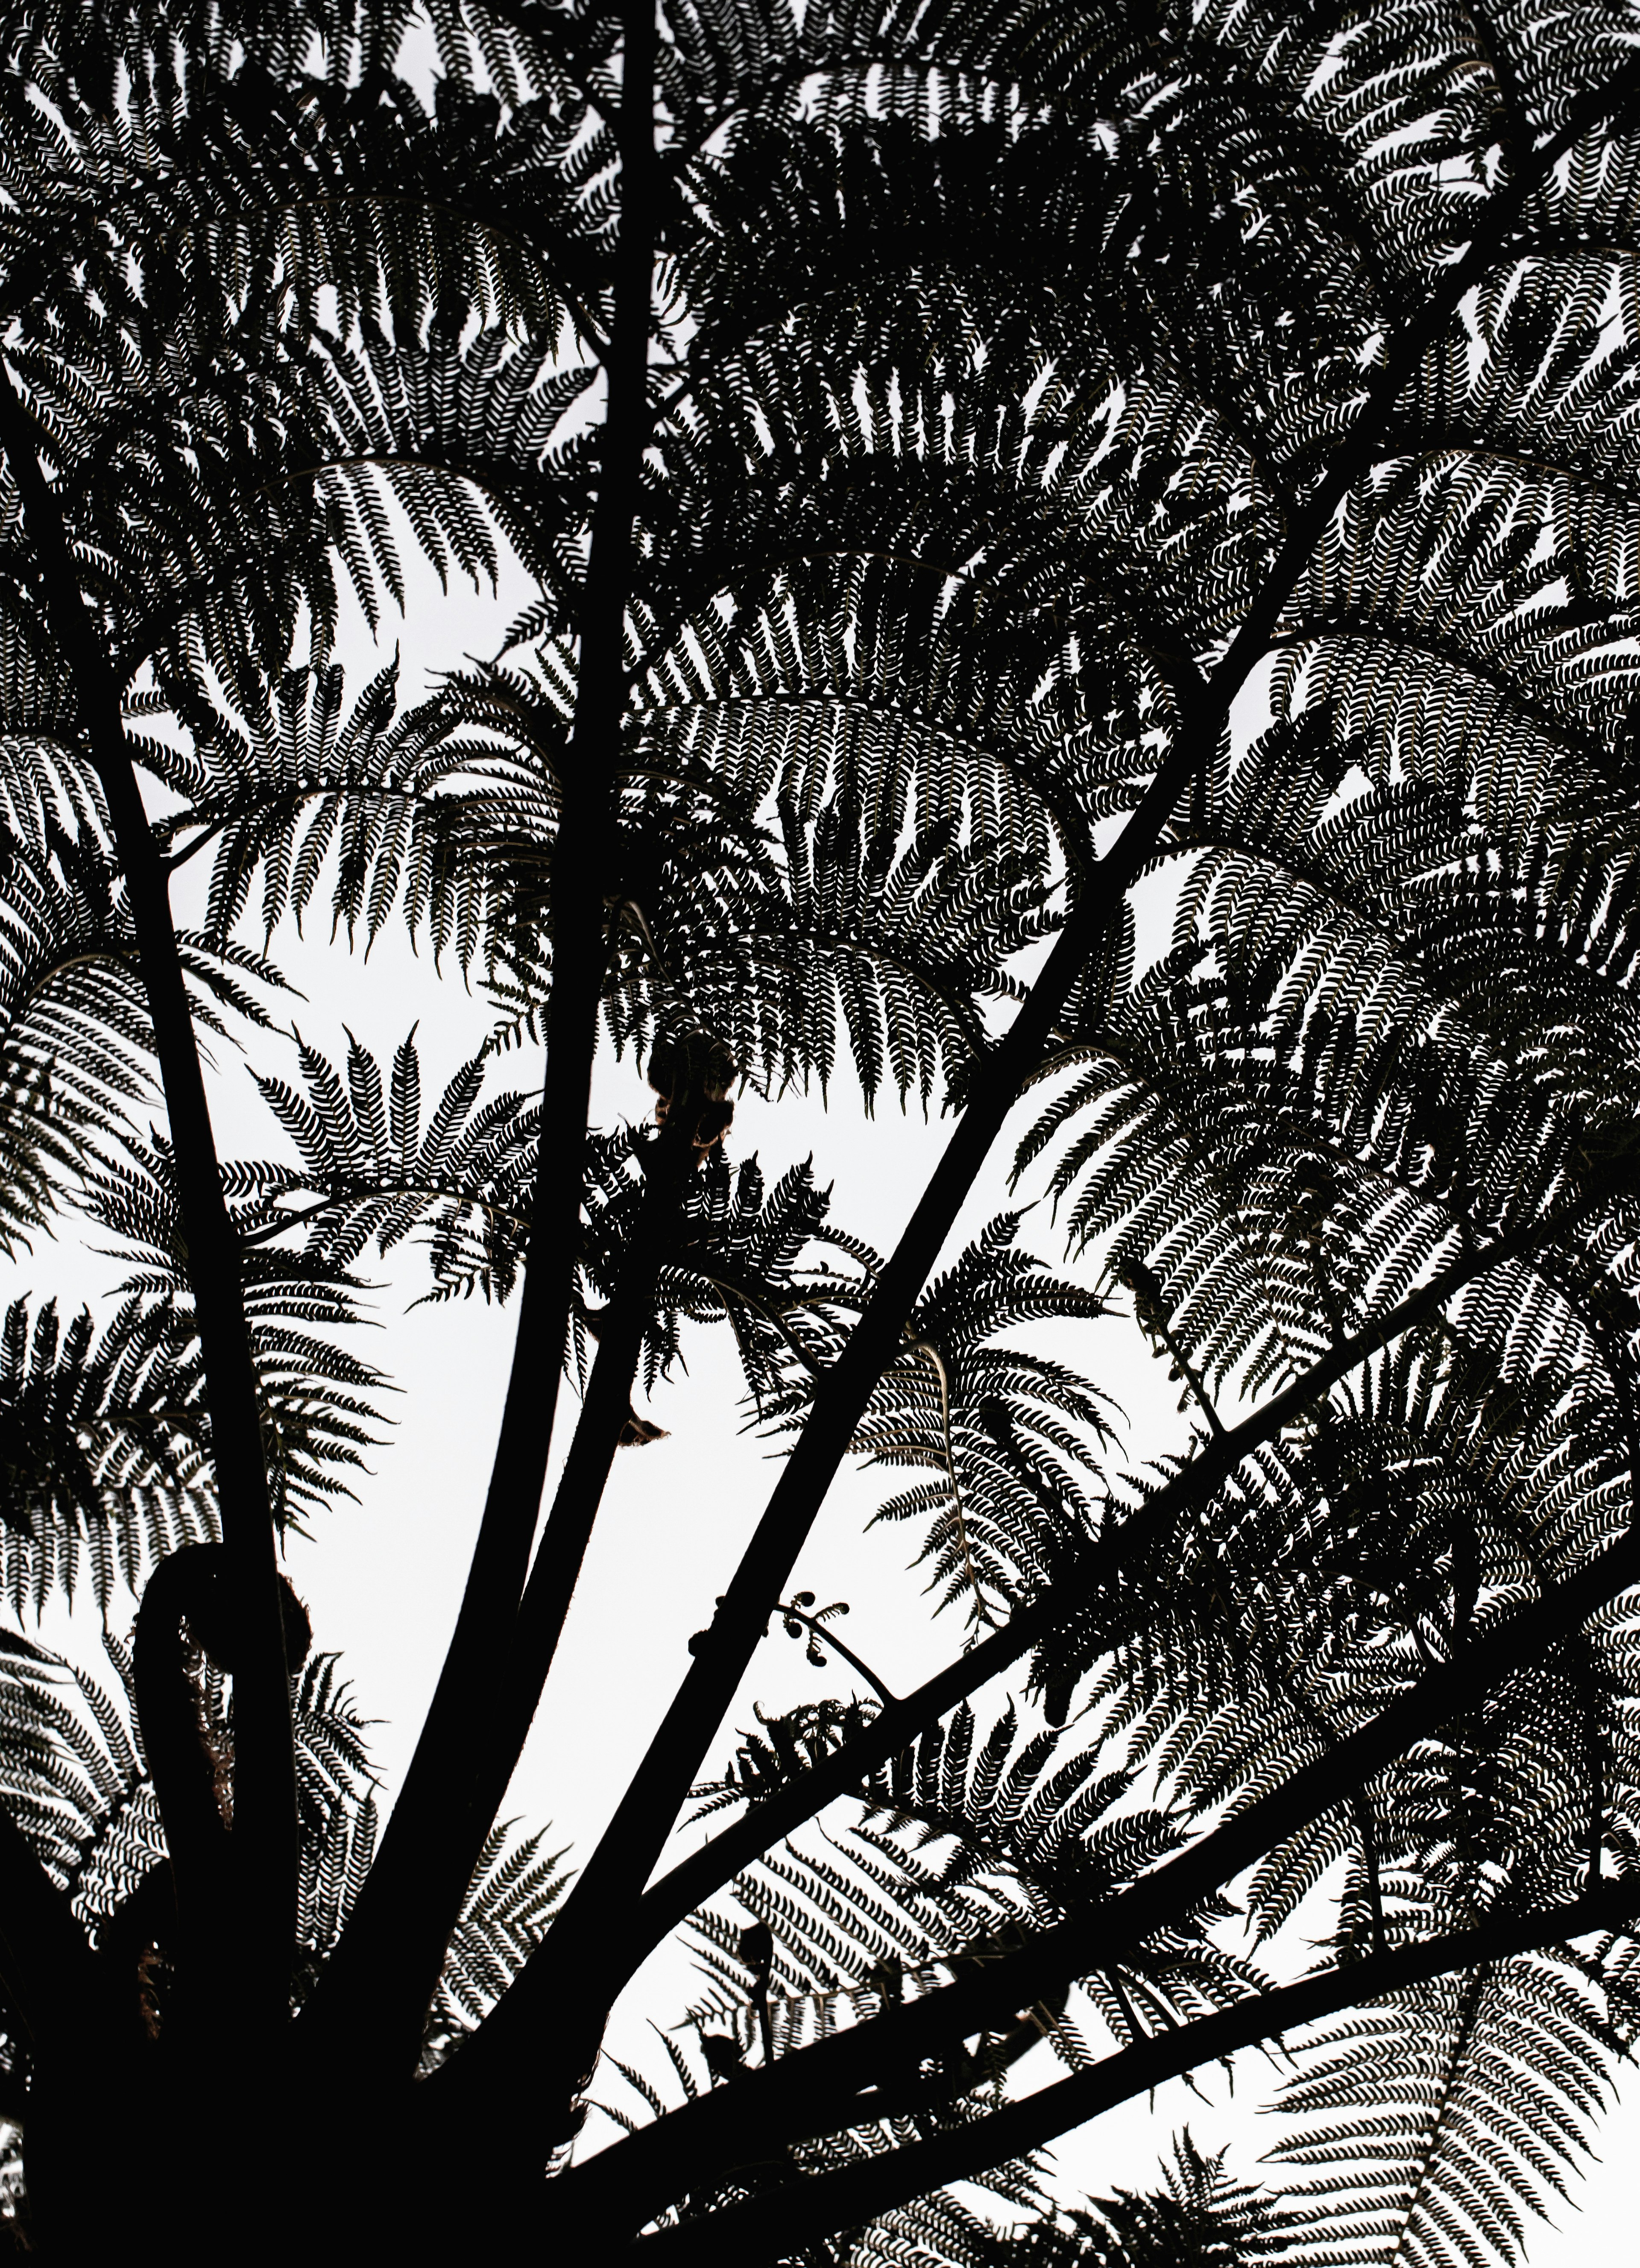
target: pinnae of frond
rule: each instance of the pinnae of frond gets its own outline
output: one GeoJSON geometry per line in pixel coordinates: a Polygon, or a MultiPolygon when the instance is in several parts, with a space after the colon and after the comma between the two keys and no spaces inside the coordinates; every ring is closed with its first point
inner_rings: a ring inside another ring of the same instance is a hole
{"type": "Polygon", "coordinates": [[[935,1371],[939,1390],[944,1454],[957,1525],[965,1576],[974,1598],[976,1619],[989,1629],[997,1627],[985,1598],[971,1551],[965,1506],[951,1431],[949,1376],[942,1356],[932,1343],[923,1339],[908,1339],[908,1351],[926,1356],[935,1371]]]}

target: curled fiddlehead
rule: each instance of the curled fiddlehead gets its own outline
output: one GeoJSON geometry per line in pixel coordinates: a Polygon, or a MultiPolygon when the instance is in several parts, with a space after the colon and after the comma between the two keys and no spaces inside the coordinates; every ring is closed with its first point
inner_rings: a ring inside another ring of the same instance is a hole
{"type": "MultiPolygon", "coordinates": [[[[136,1618],[131,1675],[139,1729],[165,1834],[169,1859],[143,1880],[103,1933],[104,1952],[117,1959],[134,1953],[139,1968],[151,1948],[180,1970],[210,1966],[206,1949],[232,1926],[232,1751],[202,1688],[200,1659],[232,1677],[242,1657],[242,1618],[233,1597],[224,1547],[215,1543],[188,1545],[161,1560],[148,1581],[136,1618]]],[[[298,1668],[312,1644],[307,1613],[283,1575],[280,1581],[287,1664],[298,1668]]],[[[158,2021],[145,2001],[151,2029],[158,2021]]]]}

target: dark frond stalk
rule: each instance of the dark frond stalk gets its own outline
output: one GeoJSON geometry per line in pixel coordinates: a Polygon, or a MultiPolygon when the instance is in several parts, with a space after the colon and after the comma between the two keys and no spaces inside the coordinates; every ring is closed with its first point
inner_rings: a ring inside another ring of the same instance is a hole
{"type": "MultiPolygon", "coordinates": [[[[1360,1845],[1365,1873],[1367,1902],[1374,1953],[1383,1953],[1386,1943],[1379,1843],[1374,1805],[1365,1785],[1352,1789],[1347,1802],[1360,1845]]],[[[1335,1735],[1325,1715],[1306,1693],[1299,1677],[1290,1666],[1266,1655],[1261,1667],[1271,1688],[1283,1693],[1323,1752],[1330,1752],[1335,1742],[1335,1735]]],[[[1453,1647],[1462,1644],[1470,1633],[1467,1630],[1453,1636],[1453,1647]]]]}
{"type": "Polygon", "coordinates": [[[1180,1919],[1293,1832],[1322,1814],[1515,1671],[1541,1660],[1593,1613],[1640,1579],[1640,1532],[1629,1531],[1573,1574],[1423,1676],[1375,1718],[1298,1770],[1283,1784],[1095,1910],[1049,1927],[1022,1948],[919,1999],[836,2033],[776,2066],[733,2082],[616,2145],[564,2178],[574,2212],[625,2215],[634,2229],[680,2195],[733,2165],[875,2117],[873,2094],[886,2072],[904,2071],[991,2026],[1080,1974],[1130,1958],[1155,1932],[1180,1919]]]}
{"type": "Polygon", "coordinates": [[[1441,271],[1424,304],[1393,343],[1354,424],[1307,503],[1291,515],[1287,540],[1220,662],[1185,693],[1173,745],[1116,843],[1095,868],[1033,989],[971,1086],[971,1099],[845,1350],[818,1390],[813,1409],[702,1649],[561,1918],[557,1933],[571,1940],[570,1908],[621,1919],[650,1874],[879,1380],[900,1344],[904,1323],[1014,1100],[1039,1068],[1049,1033],[1079,973],[1114,924],[1197,769],[1212,759],[1235,698],[1263,653],[1324,530],[1355,484],[1375,461],[1384,425],[1430,347],[1510,239],[1532,197],[1567,150],[1592,130],[1640,99],[1640,60],[1575,105],[1563,129],[1536,151],[1509,194],[1498,196],[1478,220],[1466,254],[1441,271]]]}
{"type": "MultiPolygon", "coordinates": [[[[513,1359],[486,1503],[457,1622],[427,1717],[374,1867],[303,2022],[320,2035],[346,2033],[357,2055],[395,2074],[414,2068],[423,2019],[470,1872],[458,1867],[449,1822],[467,1815],[493,1777],[482,1751],[526,1581],[544,1484],[574,1284],[592,1078],[608,946],[604,902],[628,682],[624,643],[644,450],[651,425],[648,369],[655,230],[653,85],[656,32],[653,0],[625,0],[623,92],[617,133],[622,166],[600,472],[579,622],[578,681],[552,873],[553,967],[540,1142],[513,1359]]],[[[579,1565],[582,1550],[548,1523],[539,1565],[579,1565]]]]}
{"type": "Polygon", "coordinates": [[[77,577],[63,523],[36,455],[38,435],[5,368],[0,365],[0,444],[18,487],[52,635],[72,679],[89,754],[106,799],[133,921],[165,1101],[187,1250],[186,1263],[202,1348],[222,1532],[233,1585],[242,1657],[234,1679],[235,1719],[233,1875],[243,1927],[232,1939],[235,1977],[224,1980],[223,2022],[261,2028],[283,2020],[296,1918],[298,1842],[295,1769],[276,1543],[264,1459],[251,1335],[244,1305],[239,1248],[225,1203],[163,859],[151,833],[125,741],[119,687],[77,577]]]}
{"type": "Polygon", "coordinates": [[[1350,1799],[1352,1815],[1362,1846],[1366,1875],[1368,1903],[1374,1954],[1382,1954],[1386,1948],[1386,1931],[1378,1835],[1373,1808],[1370,1795],[1363,1789],[1357,1791],[1350,1799]]]}
{"type": "Polygon", "coordinates": [[[1146,2037],[1145,2029],[1140,2021],[1121,1977],[1120,1970],[1114,1965],[1101,1972],[1115,2002],[1130,2039],[1136,2043],[1146,2037]]]}
{"type": "Polygon", "coordinates": [[[645,1188],[620,1274],[599,1328],[598,1347],[581,1410],[497,1682],[494,1719],[482,1748],[470,1761],[463,1809],[452,1803],[443,1815],[441,1841],[423,1863],[441,1871],[453,1919],[525,1742],[555,1657],[622,1431],[660,1272],[676,1226],[684,1189],[699,1160],[694,1138],[699,1097],[673,1096],[668,1118],[644,1155],[645,1188]]]}
{"type": "Polygon", "coordinates": [[[600,1327],[598,1351],[531,1578],[516,1616],[511,1649],[491,1690],[499,1689],[488,1738],[472,1756],[460,1808],[452,1801],[443,1815],[441,1838],[423,1863],[441,1876],[445,1897],[457,1912],[521,1750],[559,1642],[629,1406],[646,1324],[686,1182],[697,1162],[689,1114],[675,1109],[645,1155],[646,1186],[623,1266],[600,1327]]]}
{"type": "Polygon", "coordinates": [[[1519,73],[1509,50],[1505,35],[1482,0],[1467,0],[1467,11],[1480,59],[1492,77],[1497,99],[1497,129],[1511,169],[1529,161],[1531,124],[1519,73]]]}
{"type": "Polygon", "coordinates": [[[1400,2212],[1401,2231],[1394,2246],[1399,2252],[1416,2216],[1420,2197],[1441,2158],[1443,2137],[1452,2114],[1455,2085],[1465,2058],[1476,2036],[1482,2002],[1491,1974],[1490,1962],[1467,1969],[1460,2006],[1460,2021],[1442,2064],[1438,2102],[1424,2103],[1424,2116],[1429,2119],[1417,2175],[1400,2212]]]}
{"type": "MultiPolygon", "coordinates": [[[[1135,1263],[1124,1271],[1122,1278],[1129,1287],[1135,1302],[1135,1319],[1144,1331],[1160,1340],[1178,1377],[1186,1383],[1189,1395],[1204,1416],[1211,1435],[1222,1439],[1225,1430],[1201,1373],[1186,1355],[1168,1318],[1167,1307],[1159,1285],[1150,1270],[1135,1263]]],[[[1200,771],[1196,776],[1198,784],[1203,776],[1200,771]]]]}
{"type": "Polygon", "coordinates": [[[629,1406],[645,1329],[651,1316],[658,1278],[674,1229],[684,1188],[697,1162],[689,1112],[675,1108],[644,1156],[646,1185],[621,1270],[600,1325],[598,1347],[582,1407],[527,1586],[518,1613],[501,1714],[484,1760],[485,1780],[468,1828],[474,1859],[502,1798],[550,1670],[629,1406]]]}
{"type": "Polygon", "coordinates": [[[865,1661],[842,1641],[820,1620],[793,1602],[782,1602],[776,1610],[776,1616],[796,1621],[811,1633],[811,1644],[827,1646],[857,1673],[871,1688],[881,1705],[892,1706],[897,1698],[889,1687],[879,1678],[865,1661]]]}
{"type": "Polygon", "coordinates": [[[1162,1333],[1171,1359],[1188,1388],[1192,1401],[1203,1415],[1210,1432],[1213,1437],[1223,1438],[1225,1429],[1202,1375],[1194,1365],[1183,1355],[1171,1329],[1162,1333]]]}
{"type": "MultiPolygon", "coordinates": [[[[1439,1311],[1448,1300],[1497,1266],[1526,1256],[1572,1231],[1610,1197],[1604,1187],[1460,1257],[1396,1307],[1334,1350],[1253,1415],[1203,1447],[1189,1466],[1112,1535],[1091,1547],[1079,1574],[1018,1610],[1004,1625],[902,1699],[887,1704],[871,1723],[670,1870],[621,1915],[614,1942],[600,1946],[596,1990],[613,1998],[666,1934],[754,1859],[839,1796],[857,1789],[871,1771],[1048,1636],[1056,1625],[1104,1594],[1114,1600],[1124,1569],[1170,1521],[1204,1498],[1249,1452],[1272,1439],[1363,1361],[1439,1311]]],[[[556,1969],[577,1918],[579,1886],[566,1903],[554,1937],[537,1951],[459,2060],[434,2077],[429,2095],[462,2088],[468,2116],[477,2118],[507,2083],[512,2057],[525,2054],[531,2025],[555,1994],[575,1999],[575,1984],[556,1969]]],[[[1122,1635],[1114,1608],[1109,1643],[1122,1635]]]]}
{"type": "Polygon", "coordinates": [[[1606,1822],[1605,1764],[1602,1725],[1598,1700],[1592,1697],[1585,1707],[1585,1733],[1589,1790],[1586,1865],[1586,1887],[1592,1893],[1602,1880],[1606,1822]]]}
{"type": "Polygon", "coordinates": [[[221,1911],[221,1880],[230,1858],[231,1840],[217,1800],[215,1758],[201,1741],[188,1663],[191,1642],[184,1629],[201,1615],[202,1572],[216,1557],[215,1547],[193,1545],[173,1553],[155,1570],[145,1588],[133,1634],[132,1672],[143,1742],[173,1871],[180,1942],[190,1968],[197,1962],[197,1948],[211,1946],[226,1918],[221,1911]]]}
{"type": "MultiPolygon", "coordinates": [[[[1065,1583],[1016,1612],[1008,1624],[903,1698],[888,1701],[879,1715],[821,1762],[804,1771],[661,1877],[639,1900],[621,1942],[622,1982],[673,1927],[762,1853],[836,1798],[860,1787],[869,1774],[1048,1635],[1057,1624],[1104,1596],[1118,1601],[1117,1585],[1129,1561],[1169,1522],[1204,1498],[1241,1458],[1277,1434],[1350,1370],[1438,1310],[1442,1303],[1494,1266],[1513,1260],[1576,1226],[1602,1199],[1585,1198],[1478,1253],[1469,1253],[1371,1327],[1325,1357],[1289,1388],[1217,1442],[1205,1446],[1193,1462],[1113,1534],[1089,1548],[1085,1561],[1065,1583]]],[[[1113,1602],[1107,1646],[1118,1643],[1129,1626],[1120,1605],[1113,1602]]]]}
{"type": "Polygon", "coordinates": [[[1143,2039],[1092,2066],[960,2127],[841,2169],[791,2183],[762,2198],[636,2241],[627,2254],[637,2268],[686,2268],[729,2258],[746,2266],[792,2255],[953,2180],[965,2179],[1037,2148],[1132,2097],[1261,2041],[1275,2038],[1343,2010],[1429,1981],[1601,1932],[1620,1929],[1640,1911],[1640,1891],[1632,1880],[1525,1913],[1504,1913],[1476,1926],[1380,1953],[1258,1994],[1184,2026],[1143,2039]]]}

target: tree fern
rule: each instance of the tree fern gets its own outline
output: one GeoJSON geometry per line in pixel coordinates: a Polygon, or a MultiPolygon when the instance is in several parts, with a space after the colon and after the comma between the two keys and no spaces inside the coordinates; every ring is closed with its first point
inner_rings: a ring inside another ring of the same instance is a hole
{"type": "Polygon", "coordinates": [[[131,1585],[181,1742],[151,1783],[120,1690],[0,1631],[0,2115],[25,2114],[29,2214],[48,2257],[107,2257],[135,2196],[177,2259],[577,2242],[673,2262],[1515,2260],[1577,2161],[1635,2021],[1634,1484],[1640,1445],[1635,1266],[1636,88],[1634,25],[1611,0],[1482,10],[871,0],[278,4],[43,0],[11,11],[1,69],[0,1248],[15,1265],[77,1229],[125,1284],[99,1321],[16,1295],[0,1344],[0,1575],[14,1614],[131,1585]],[[452,1329],[472,1293],[512,1307],[516,1350],[473,1561],[415,1759],[383,1812],[335,1658],[313,1662],[276,1547],[359,1475],[388,1381],[354,1351],[365,1259],[417,1246],[452,1329]],[[496,1826],[584,1572],[618,1447],[659,1438],[633,1395],[684,1392],[692,1334],[724,1322],[780,1476],[640,1767],[571,1889],[540,1835],[496,1826]],[[1033,2154],[1066,2123],[1271,2034],[1293,2033],[1287,2191],[1254,2193],[1185,2141],[1156,2185],[1067,2204],[1033,2154]],[[727,1126],[739,1083],[952,1116],[944,1161],[886,1256],[834,1219],[823,1166],[764,1174],[727,1126]],[[423,1101],[418,1050],[272,1032],[283,939],[303,924],[366,950],[389,929],[476,994],[472,1057],[423,1101]],[[794,1583],[830,1482],[848,1454],[893,1473],[879,1509],[968,1627],[915,1695],[794,1583]],[[626,1984],[682,1922],[706,1977],[658,2080],[611,2030],[629,2131],[594,2154],[578,2130],[586,2082],[626,1984]],[[1068,1274],[1021,1248],[1019,1215],[952,1240],[984,1160],[1027,1086],[1013,1162],[1069,1236],[1068,1274]],[[505,584],[505,625],[451,674],[423,668],[418,594],[505,584]],[[1107,1391],[1122,1317],[1172,1375],[1183,1424],[1129,1446],[1107,1391]],[[269,1122],[264,1156],[217,1156],[205,1035],[246,1044],[269,1122]],[[776,1619],[827,1681],[778,1708],[740,1689],[776,1619]],[[599,1049],[651,1075],[653,1128],[592,1123],[599,1049]],[[666,1856],[691,1788],[711,1838],[666,1856]],[[490,1071],[545,1050],[539,1100],[490,1071]]]}

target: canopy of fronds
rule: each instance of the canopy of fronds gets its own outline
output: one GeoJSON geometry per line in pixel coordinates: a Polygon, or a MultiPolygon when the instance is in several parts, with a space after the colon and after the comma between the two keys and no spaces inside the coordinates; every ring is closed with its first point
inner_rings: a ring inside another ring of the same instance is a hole
{"type": "MultiPolygon", "coordinates": [[[[657,63],[646,395],[607,744],[591,745],[581,707],[623,230],[622,15],[594,4],[16,5],[0,68],[0,334],[10,453],[22,435],[67,539],[82,637],[121,702],[155,848],[204,909],[178,939],[200,1030],[245,1044],[268,1108],[266,1153],[226,1165],[272,1496],[281,1527],[329,1520],[386,1423],[390,1351],[362,1351],[363,1270],[418,1247],[418,1295],[517,1300],[542,1145],[559,1138],[526,1091],[570,944],[555,858],[587,767],[607,787],[597,976],[602,1044],[639,1059],[703,1030],[762,1095],[858,1085],[869,1107],[982,1108],[995,1049],[1058,939],[1078,956],[1019,1079],[1026,1194],[1052,1198],[1054,1265],[1006,1213],[931,1272],[851,1433],[901,1525],[953,1652],[1018,1629],[1012,1688],[952,1697],[893,1755],[860,1770],[816,1824],[720,1880],[687,1940],[704,1980],[666,2060],[605,2062],[592,2088],[636,2169],[657,2262],[709,2251],[698,2225],[926,2149],[930,2164],[1058,2060],[1073,2078],[1170,2029],[1215,2021],[1312,1964],[1391,1962],[1404,1951],[1478,1930],[1506,1949],[1339,2007],[1290,2036],[1278,2161],[1254,2192],[1185,2142],[1156,2194],[1056,2203],[1029,2147],[984,2154],[985,2213],[942,2174],[916,2199],[797,2236],[780,2257],[891,2263],[1388,2264],[1512,2260],[1567,2187],[1639,2022],[1640,1642],[1634,1591],[1492,1674],[1449,1710],[1260,1848],[1114,1940],[1099,1918],[1210,1830],[1316,1764],[1631,1533],[1640,1476],[1640,19],[1618,1],[666,0],[657,63]],[[1012,2026],[923,2072],[923,2099],[790,2144],[783,2188],[711,2148],[672,2182],[643,2172],[760,2073],[1033,1945],[1074,1948],[1012,2026]],[[359,951],[400,930],[490,1012],[493,1036],[438,1094],[413,1035],[328,1055],[280,978],[281,939],[308,927],[359,951]],[[363,611],[386,653],[436,576],[530,593],[494,654],[401,687],[393,662],[355,667],[340,627],[363,611]],[[1100,1337],[1128,1314],[1170,1371],[1187,1420],[1175,1454],[1128,1444],[1100,1337]],[[1528,1918],[1611,1891],[1611,1927],[1532,1939],[1528,1918]]],[[[114,826],[85,707],[86,665],[65,637],[15,471],[0,482],[0,1241],[22,1273],[0,1336],[0,1587],[17,1616],[86,1586],[107,1618],[114,1683],[0,1632],[0,1784],[13,1816],[94,1933],[162,1855],[125,1698],[124,1585],[217,1528],[208,1400],[173,1154],[114,826]],[[115,1257],[120,1298],[79,1320],[52,1304],[51,1241],[83,1232],[115,1257]]],[[[679,1378],[690,1332],[726,1326],[752,1419],[794,1456],[884,1261],[831,1214],[823,1164],[767,1178],[730,1138],[689,1181],[654,1255],[638,1374],[679,1378]]],[[[360,1719],[322,1659],[296,1690],[304,1838],[298,2000],[322,1970],[371,1863],[374,1806],[360,1719]]],[[[539,1837],[486,1844],[422,2045],[430,2094],[526,1962],[562,1882],[539,1837]]],[[[810,1599],[779,1602],[830,1688],[796,1714],[761,1719],[695,1790],[715,1814],[742,1815],[862,1737],[885,1696],[810,1599]]],[[[590,1141],[564,1360],[583,1381],[651,1218],[646,1137],[607,1128],[590,1141]]]]}

